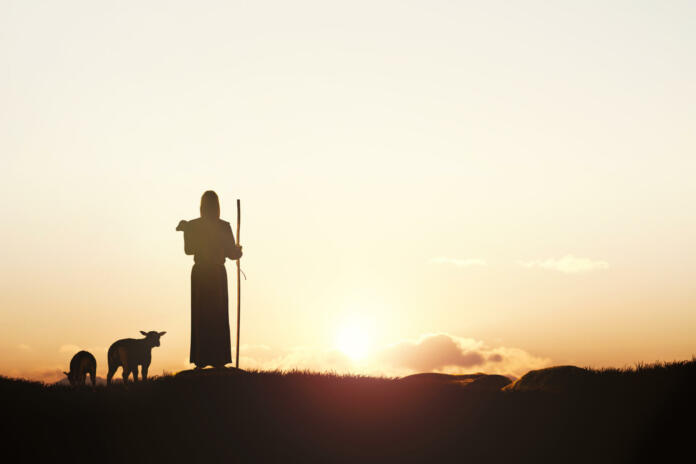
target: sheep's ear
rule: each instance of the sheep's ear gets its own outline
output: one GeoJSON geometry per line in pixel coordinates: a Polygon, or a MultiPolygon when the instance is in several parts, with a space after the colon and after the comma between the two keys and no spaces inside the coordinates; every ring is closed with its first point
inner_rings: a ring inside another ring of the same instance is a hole
{"type": "Polygon", "coordinates": [[[140,332],[142,335],[147,336],[147,332],[143,331],[140,331],[140,332]]]}
{"type": "Polygon", "coordinates": [[[159,335],[160,337],[166,334],[166,331],[162,331],[164,332],[160,332],[159,335]]]}

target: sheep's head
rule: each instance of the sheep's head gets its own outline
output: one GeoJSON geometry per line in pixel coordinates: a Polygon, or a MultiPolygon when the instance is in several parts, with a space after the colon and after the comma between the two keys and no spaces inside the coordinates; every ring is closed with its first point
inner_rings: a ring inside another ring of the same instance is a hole
{"type": "Polygon", "coordinates": [[[72,372],[64,372],[66,371],[62,372],[68,377],[69,382],[71,386],[74,386],[77,382],[78,381],[77,374],[72,372]]]}
{"type": "Polygon", "coordinates": [[[140,333],[146,337],[145,339],[149,345],[153,347],[160,346],[160,337],[164,335],[166,332],[162,331],[164,332],[150,331],[151,332],[140,331],[140,333]]]}

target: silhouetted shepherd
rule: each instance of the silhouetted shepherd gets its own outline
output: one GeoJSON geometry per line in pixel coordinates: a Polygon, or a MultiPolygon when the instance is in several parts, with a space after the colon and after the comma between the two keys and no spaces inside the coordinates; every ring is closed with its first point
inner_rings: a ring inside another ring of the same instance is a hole
{"type": "Polygon", "coordinates": [[[71,386],[81,385],[85,385],[86,375],[89,373],[93,389],[95,387],[96,381],[96,358],[90,353],[83,350],[75,354],[72,358],[70,364],[70,372],[63,372],[67,376],[71,386]]]}
{"type": "Polygon", "coordinates": [[[140,333],[146,337],[143,339],[122,339],[115,342],[110,346],[107,356],[108,363],[107,386],[111,383],[112,378],[119,366],[122,368],[123,383],[127,383],[128,376],[132,372],[134,381],[138,382],[138,366],[141,366],[141,375],[143,380],[147,380],[148,369],[151,362],[151,349],[160,345],[160,337],[167,333],[154,331],[147,332],[141,331],[140,333]]]}
{"type": "Polygon", "coordinates": [[[200,211],[201,217],[190,221],[181,221],[176,230],[184,232],[184,246],[186,255],[194,255],[194,264],[191,275],[191,338],[190,361],[200,368],[210,365],[217,367],[222,367],[231,361],[230,324],[229,326],[227,276],[224,264],[226,258],[236,260],[242,256],[242,248],[236,245],[230,223],[220,219],[220,207],[217,193],[208,190],[201,197],[200,211]]]}

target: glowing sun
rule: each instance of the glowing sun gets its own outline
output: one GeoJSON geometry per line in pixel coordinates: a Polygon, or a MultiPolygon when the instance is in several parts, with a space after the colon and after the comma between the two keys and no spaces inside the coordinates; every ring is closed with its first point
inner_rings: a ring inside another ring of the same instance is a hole
{"type": "Polygon", "coordinates": [[[370,342],[368,331],[366,326],[355,321],[348,323],[342,324],[336,336],[336,345],[339,350],[354,360],[362,359],[368,354],[370,342]]]}

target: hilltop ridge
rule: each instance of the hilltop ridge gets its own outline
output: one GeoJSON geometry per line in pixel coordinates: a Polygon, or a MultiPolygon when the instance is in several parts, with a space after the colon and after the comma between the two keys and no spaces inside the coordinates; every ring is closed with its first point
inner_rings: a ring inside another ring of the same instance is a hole
{"type": "MultiPolygon", "coordinates": [[[[221,461],[262,462],[431,462],[472,459],[477,462],[639,462],[685,448],[690,430],[680,427],[696,413],[696,403],[692,394],[696,360],[643,366],[632,369],[590,371],[593,379],[605,379],[591,387],[552,391],[546,388],[557,369],[534,371],[502,391],[466,388],[464,380],[420,382],[419,377],[399,379],[300,372],[250,372],[245,375],[216,375],[212,372],[186,376],[162,376],[143,383],[105,387],[71,389],[67,387],[0,377],[3,446],[7,453],[20,452],[28,460],[55,459],[68,453],[102,461],[145,460],[181,462],[221,461]],[[532,388],[531,379],[538,379],[547,376],[542,388],[532,388]]],[[[498,376],[474,375],[474,381],[498,376]]],[[[444,378],[428,374],[420,379],[444,378]]]]}

